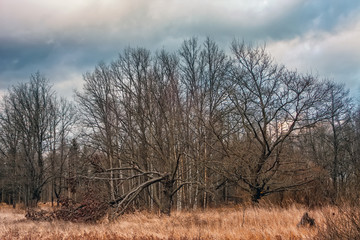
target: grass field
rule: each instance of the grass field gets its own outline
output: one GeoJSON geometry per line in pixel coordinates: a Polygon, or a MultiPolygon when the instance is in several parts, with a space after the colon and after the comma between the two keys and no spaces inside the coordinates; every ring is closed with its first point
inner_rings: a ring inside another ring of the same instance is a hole
{"type": "Polygon", "coordinates": [[[35,239],[153,239],[265,239],[312,239],[317,233],[320,226],[324,224],[324,211],[329,211],[329,209],[321,209],[308,211],[305,207],[292,205],[288,208],[268,207],[252,207],[244,208],[240,206],[213,209],[190,211],[173,212],[171,216],[159,216],[158,214],[145,212],[139,212],[124,215],[115,222],[108,222],[107,220],[94,224],[74,223],[58,221],[48,222],[36,222],[25,219],[24,214],[24,210],[16,209],[15,210],[8,206],[2,206],[0,209],[0,239],[35,239]],[[316,221],[317,227],[312,228],[306,227],[297,227],[298,222],[306,210],[316,221]]]}

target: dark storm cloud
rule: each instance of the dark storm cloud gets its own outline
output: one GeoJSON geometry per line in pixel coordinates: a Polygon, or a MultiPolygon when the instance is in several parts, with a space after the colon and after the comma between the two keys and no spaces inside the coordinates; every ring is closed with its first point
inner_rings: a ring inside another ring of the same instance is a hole
{"type": "MultiPolygon", "coordinates": [[[[299,4],[298,8],[293,9],[293,11],[286,14],[284,19],[282,19],[284,24],[289,28],[294,27],[294,29],[302,30],[298,33],[303,33],[310,30],[331,31],[341,22],[343,18],[345,18],[350,14],[357,11],[360,5],[360,1],[346,0],[309,0],[303,2],[299,4]]],[[[281,25],[280,21],[278,25],[281,25]]]]}
{"type": "Polygon", "coordinates": [[[46,44],[36,43],[22,42],[15,40],[8,40],[0,39],[0,72],[5,71],[11,71],[20,70],[26,66],[30,64],[30,65],[37,64],[41,64],[48,58],[51,53],[53,46],[46,44]]]}
{"type": "Polygon", "coordinates": [[[333,31],[343,19],[359,10],[360,5],[360,1],[356,2],[351,0],[340,1],[336,0],[321,1],[317,0],[308,0],[310,1],[273,1],[272,5],[269,0],[268,6],[259,11],[243,8],[241,4],[236,4],[231,8],[216,8],[216,6],[204,6],[200,9],[190,16],[184,16],[180,14],[169,20],[159,24],[164,26],[163,31],[159,33],[164,36],[170,34],[174,36],[211,35],[222,38],[226,38],[231,40],[232,37],[240,37],[255,41],[267,39],[277,40],[282,39],[290,39],[303,34],[309,31],[333,31]],[[293,2],[293,4],[288,3],[293,2]]]}
{"type": "Polygon", "coordinates": [[[343,37],[358,37],[354,32],[358,31],[360,1],[346,0],[274,0],[270,1],[238,0],[221,1],[217,0],[193,0],[171,1],[159,0],[147,1],[79,0],[68,2],[37,0],[32,1],[4,0],[0,2],[0,89],[23,79],[27,80],[30,74],[39,70],[52,80],[61,91],[70,92],[65,89],[71,87],[70,81],[81,82],[81,74],[92,69],[100,61],[108,62],[113,59],[127,46],[140,46],[155,50],[163,47],[171,51],[176,50],[184,39],[194,36],[201,38],[208,36],[212,37],[222,46],[227,47],[233,38],[237,38],[260,43],[266,42],[274,56],[289,66],[300,65],[299,69],[306,71],[308,67],[300,68],[306,63],[317,64],[321,72],[332,71],[332,76],[340,76],[347,79],[357,79],[358,72],[351,67],[357,65],[359,54],[353,48],[359,49],[359,43],[347,40],[343,37]],[[332,57],[339,58],[347,58],[348,64],[334,68],[332,57]],[[320,50],[314,51],[315,46],[320,50]]]}

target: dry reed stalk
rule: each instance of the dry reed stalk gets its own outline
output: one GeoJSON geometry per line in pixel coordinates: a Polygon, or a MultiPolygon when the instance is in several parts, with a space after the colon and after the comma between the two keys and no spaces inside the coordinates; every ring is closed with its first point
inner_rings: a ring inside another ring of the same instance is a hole
{"type": "MultiPolygon", "coordinates": [[[[304,212],[309,210],[295,205],[285,209],[271,206],[258,208],[250,207],[246,208],[245,215],[242,207],[233,207],[191,211],[175,212],[170,216],[161,216],[147,212],[138,212],[131,214],[127,214],[123,216],[115,222],[110,223],[105,220],[96,224],[85,224],[56,221],[50,222],[35,222],[24,219],[24,214],[17,213],[10,209],[0,209],[0,239],[10,240],[11,239],[184,239],[295,239],[310,239],[317,234],[317,228],[298,228],[296,226],[304,212]]],[[[320,210],[310,211],[311,216],[315,218],[317,223],[321,225],[323,216],[320,210]]]]}

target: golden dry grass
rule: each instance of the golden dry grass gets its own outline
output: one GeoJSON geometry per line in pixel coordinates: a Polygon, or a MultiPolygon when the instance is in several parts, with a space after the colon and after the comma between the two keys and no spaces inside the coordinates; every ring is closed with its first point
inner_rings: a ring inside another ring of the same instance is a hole
{"type": "MultiPolygon", "coordinates": [[[[59,221],[49,222],[36,222],[25,219],[23,210],[14,210],[9,207],[0,207],[0,238],[5,240],[12,239],[123,239],[245,239],[312,239],[317,233],[317,228],[298,227],[296,226],[304,212],[308,210],[303,207],[294,205],[288,208],[269,207],[261,207],[257,208],[249,207],[244,210],[241,206],[233,207],[191,211],[173,212],[172,216],[160,216],[154,213],[142,212],[137,212],[133,214],[128,214],[123,216],[115,222],[110,223],[105,220],[96,224],[90,224],[63,222],[59,221]]],[[[322,210],[309,211],[310,216],[314,217],[318,225],[322,225],[323,219],[322,210]]]]}

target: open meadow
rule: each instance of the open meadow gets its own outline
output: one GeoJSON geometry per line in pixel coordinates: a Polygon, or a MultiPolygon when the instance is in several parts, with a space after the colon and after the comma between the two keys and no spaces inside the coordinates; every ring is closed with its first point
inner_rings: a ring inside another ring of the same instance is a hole
{"type": "Polygon", "coordinates": [[[155,213],[143,212],[137,212],[124,215],[114,222],[109,222],[105,219],[95,224],[75,223],[59,221],[33,221],[25,219],[25,211],[20,209],[13,209],[9,206],[3,205],[0,210],[0,239],[8,240],[13,239],[127,239],[278,239],[314,239],[317,235],[319,231],[325,224],[325,217],[327,213],[333,214],[334,209],[326,208],[310,210],[298,205],[293,205],[287,208],[271,207],[250,207],[244,208],[240,206],[226,207],[213,209],[185,211],[178,212],[174,211],[170,216],[161,216],[155,213]],[[316,220],[316,227],[310,227],[306,226],[302,227],[297,226],[302,216],[307,210],[310,216],[316,220]]]}
{"type": "Polygon", "coordinates": [[[360,40],[360,5],[360,0],[239,0],[235,1],[207,0],[156,0],[97,0],[54,1],[36,0],[0,0],[0,240],[150,239],[177,240],[247,239],[254,240],[360,240],[360,40]]]}

